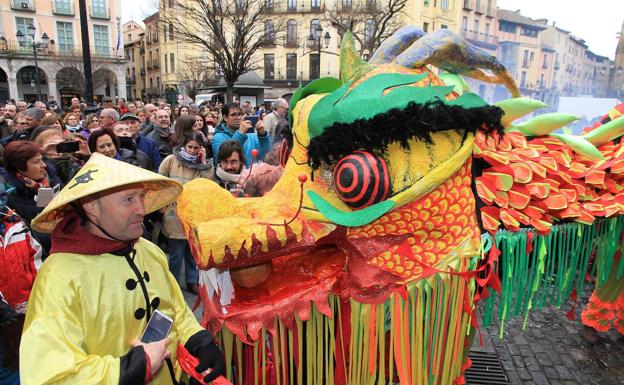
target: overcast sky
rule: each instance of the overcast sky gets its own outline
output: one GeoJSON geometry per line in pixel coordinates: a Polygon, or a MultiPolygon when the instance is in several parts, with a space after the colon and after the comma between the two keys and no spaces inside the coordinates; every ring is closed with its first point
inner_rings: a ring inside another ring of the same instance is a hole
{"type": "MultiPolygon", "coordinates": [[[[535,19],[540,18],[547,18],[549,22],[556,21],[556,25],[587,41],[589,47],[593,52],[614,59],[617,42],[617,35],[621,30],[624,19],[624,0],[594,0],[590,1],[582,0],[497,0],[498,7],[513,10],[520,9],[522,14],[535,19]]],[[[124,1],[122,8],[122,18],[123,22],[133,19],[139,21],[157,10],[157,0],[135,0],[133,1],[124,1]]]]}

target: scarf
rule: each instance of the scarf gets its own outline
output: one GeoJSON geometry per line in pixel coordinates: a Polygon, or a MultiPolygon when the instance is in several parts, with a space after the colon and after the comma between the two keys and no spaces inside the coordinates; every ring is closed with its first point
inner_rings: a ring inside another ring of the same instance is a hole
{"type": "Polygon", "coordinates": [[[186,150],[185,147],[180,147],[178,152],[180,157],[188,162],[195,163],[199,162],[198,161],[198,156],[189,154],[186,150]]]}
{"type": "Polygon", "coordinates": [[[21,174],[21,173],[17,172],[16,175],[17,179],[21,181],[27,188],[37,193],[39,188],[43,187],[45,188],[50,186],[50,184],[47,172],[44,172],[44,177],[39,181],[35,181],[21,174]]]}
{"type": "Polygon", "coordinates": [[[243,166],[239,174],[235,174],[229,173],[223,170],[219,164],[216,170],[216,174],[218,178],[224,182],[228,183],[234,183],[238,184],[244,182],[248,172],[246,167],[243,166]]]}
{"type": "Polygon", "coordinates": [[[98,255],[123,250],[128,247],[129,243],[102,238],[89,232],[82,224],[82,219],[73,210],[65,216],[65,217],[54,229],[51,236],[51,247],[50,254],[64,252],[91,255],[98,255]]]}
{"type": "Polygon", "coordinates": [[[68,125],[66,125],[66,129],[71,133],[77,133],[81,131],[82,129],[82,127],[80,125],[74,126],[73,127],[68,125]]]}
{"type": "Polygon", "coordinates": [[[165,128],[159,125],[155,124],[154,125],[154,126],[157,132],[157,135],[164,139],[169,139],[171,135],[170,130],[169,128],[165,128]]]}
{"type": "Polygon", "coordinates": [[[193,156],[187,153],[183,147],[181,147],[177,150],[174,150],[173,154],[183,167],[195,170],[202,171],[208,170],[212,168],[212,162],[208,162],[205,164],[197,161],[197,156],[193,156]]]}

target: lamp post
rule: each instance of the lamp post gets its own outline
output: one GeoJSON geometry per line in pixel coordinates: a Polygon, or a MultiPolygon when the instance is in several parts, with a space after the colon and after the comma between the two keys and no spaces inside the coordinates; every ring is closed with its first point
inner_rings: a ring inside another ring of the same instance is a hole
{"type": "Polygon", "coordinates": [[[323,36],[323,29],[320,24],[317,24],[314,32],[310,33],[309,38],[308,36],[307,43],[308,47],[311,51],[316,50],[318,55],[318,59],[319,75],[320,77],[321,59],[320,61],[322,47],[321,42],[321,37],[323,37],[324,43],[325,48],[327,49],[329,45],[331,39],[331,35],[327,31],[323,36]]]}
{"type": "Polygon", "coordinates": [[[38,89],[38,93],[39,101],[43,102],[42,97],[42,93],[39,75],[38,61],[37,56],[37,48],[47,48],[49,43],[49,39],[48,34],[44,32],[41,37],[41,41],[36,41],[36,28],[32,23],[27,27],[28,33],[24,34],[20,29],[16,34],[20,46],[24,46],[31,45],[33,50],[34,59],[35,67],[35,81],[38,89]]]}

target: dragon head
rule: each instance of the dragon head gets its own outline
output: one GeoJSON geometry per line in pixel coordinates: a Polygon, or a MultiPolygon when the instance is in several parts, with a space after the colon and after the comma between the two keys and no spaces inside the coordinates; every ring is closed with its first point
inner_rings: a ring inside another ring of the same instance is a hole
{"type": "Polygon", "coordinates": [[[457,74],[474,76],[482,80],[506,83],[513,95],[517,90],[502,66],[493,58],[444,30],[425,36],[417,29],[410,27],[401,30],[382,45],[368,63],[355,52],[352,37],[344,36],[341,54],[341,79],[322,78],[298,89],[290,100],[291,134],[283,176],[268,194],[260,198],[236,198],[210,181],[198,179],[186,184],[177,209],[200,269],[229,268],[236,282],[234,300],[216,304],[211,316],[232,321],[231,328],[243,339],[242,326],[260,318],[268,325],[275,316],[289,320],[296,312],[303,320],[312,300],[325,315],[331,313],[324,303],[329,292],[367,302],[383,300],[393,288],[428,277],[443,269],[466,270],[470,259],[479,254],[480,242],[471,183],[471,160],[475,131],[502,131],[500,108],[489,105],[470,91],[457,74]],[[426,65],[431,65],[453,72],[438,76],[426,65]],[[227,315],[218,307],[228,303],[227,315]],[[489,69],[493,75],[484,73],[479,67],[489,69]]]}

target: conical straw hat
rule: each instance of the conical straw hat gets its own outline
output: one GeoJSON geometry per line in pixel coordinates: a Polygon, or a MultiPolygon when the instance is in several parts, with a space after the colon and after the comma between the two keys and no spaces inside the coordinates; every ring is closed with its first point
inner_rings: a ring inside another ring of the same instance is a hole
{"type": "Polygon", "coordinates": [[[90,195],[129,184],[142,183],[147,190],[144,202],[146,213],[155,211],[173,202],[182,191],[182,185],[176,181],[155,173],[103,155],[95,152],[89,160],[33,221],[31,225],[34,230],[48,233],[52,232],[56,225],[60,222],[70,209],[69,204],[72,202],[90,195]]]}

